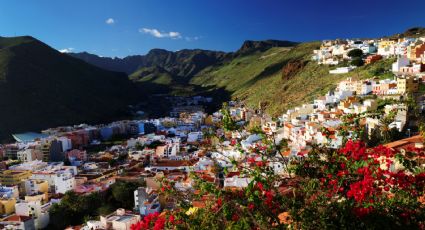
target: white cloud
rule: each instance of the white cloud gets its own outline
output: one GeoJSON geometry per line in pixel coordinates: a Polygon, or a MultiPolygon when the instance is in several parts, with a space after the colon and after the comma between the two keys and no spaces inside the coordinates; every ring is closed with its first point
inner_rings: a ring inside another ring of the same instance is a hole
{"type": "Polygon", "coordinates": [[[197,41],[202,38],[199,36],[195,36],[193,37],[185,37],[185,40],[190,42],[193,41],[197,41]]]}
{"type": "Polygon", "coordinates": [[[74,51],[75,49],[71,47],[67,48],[66,48],[59,50],[59,52],[64,53],[70,53],[74,51]]]}
{"type": "Polygon", "coordinates": [[[112,18],[108,18],[105,22],[106,24],[111,25],[115,23],[115,20],[112,18]]]}
{"type": "Polygon", "coordinates": [[[178,39],[182,38],[181,33],[172,31],[168,32],[162,32],[157,29],[143,28],[141,28],[140,27],[139,32],[143,33],[148,34],[157,38],[165,38],[178,39]]]}

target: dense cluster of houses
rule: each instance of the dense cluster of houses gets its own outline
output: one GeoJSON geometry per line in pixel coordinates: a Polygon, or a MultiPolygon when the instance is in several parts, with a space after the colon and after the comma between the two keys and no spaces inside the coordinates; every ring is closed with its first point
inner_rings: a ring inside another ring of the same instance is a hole
{"type": "MultiPolygon", "coordinates": [[[[352,59],[348,55],[350,51],[357,49],[362,51],[365,64],[370,64],[385,58],[396,58],[396,60],[392,66],[392,72],[399,74],[419,74],[425,71],[425,37],[421,37],[419,38],[401,38],[393,39],[387,38],[377,39],[355,40],[348,39],[346,40],[327,40],[322,43],[320,49],[314,51],[312,59],[320,64],[333,65],[337,65],[344,61],[352,59]]],[[[348,66],[346,67],[339,67],[329,72],[334,74],[347,73],[356,68],[353,66],[348,66]]]]}
{"type": "MultiPolygon", "coordinates": [[[[83,125],[53,128],[37,133],[14,134],[15,143],[0,145],[0,156],[3,160],[1,165],[0,178],[0,210],[1,221],[0,226],[12,229],[43,229],[49,224],[49,208],[52,203],[59,202],[61,196],[70,190],[82,195],[105,191],[118,180],[125,180],[129,178],[122,176],[124,169],[129,172],[134,168],[138,168],[138,164],[148,164],[153,171],[168,170],[187,168],[197,164],[188,153],[192,144],[196,144],[203,140],[202,129],[205,123],[211,122],[220,118],[207,117],[202,111],[192,113],[181,113],[179,117],[171,117],[147,120],[119,121],[104,125],[83,125]],[[111,146],[105,146],[103,151],[88,152],[88,148],[102,147],[104,143],[114,143],[118,139],[122,140],[111,146]],[[127,159],[114,165],[108,162],[122,158],[127,159]]],[[[119,219],[109,216],[102,219],[103,226],[111,220],[115,225],[119,219]]],[[[118,210],[114,215],[128,215],[126,211],[118,210]]],[[[136,169],[134,178],[139,178],[140,174],[136,169]]]]}
{"type": "MultiPolygon", "coordinates": [[[[396,98],[401,95],[388,93],[382,94],[382,90],[373,90],[379,85],[394,81],[373,79],[358,81],[348,79],[339,83],[335,90],[317,99],[311,104],[306,104],[290,110],[278,119],[273,119],[260,111],[251,109],[238,102],[229,102],[229,114],[241,129],[226,132],[221,125],[224,114],[220,111],[209,115],[203,112],[180,113],[178,117],[168,117],[148,120],[120,121],[98,126],[82,125],[49,129],[39,134],[33,133],[15,134],[16,143],[1,146],[1,153],[4,160],[0,174],[0,226],[11,229],[43,229],[49,224],[49,208],[55,203],[60,202],[62,195],[69,191],[82,195],[105,191],[118,181],[143,181],[145,185],[134,191],[134,210],[119,209],[111,213],[89,221],[80,226],[69,227],[69,229],[130,229],[131,225],[138,222],[142,216],[175,208],[176,201],[163,198],[159,178],[165,178],[174,182],[175,189],[184,192],[189,191],[194,192],[194,179],[188,175],[192,171],[201,178],[225,189],[237,190],[247,186],[252,179],[233,166],[232,162],[237,161],[249,167],[262,162],[263,140],[271,137],[277,144],[286,138],[290,148],[282,154],[276,154],[275,160],[266,163],[278,174],[287,175],[281,160],[286,157],[298,157],[300,153],[307,153],[311,144],[328,144],[332,147],[339,147],[343,141],[336,128],[341,124],[341,117],[347,114],[372,112],[377,109],[377,98],[366,97],[371,94],[396,98]],[[89,149],[108,142],[113,143],[102,150],[92,151],[89,149]],[[331,133],[330,138],[325,136],[324,130],[331,133]],[[222,169],[226,168],[227,173],[217,170],[217,166],[222,169]],[[113,142],[118,137],[125,137],[119,142],[113,142]]],[[[385,106],[385,113],[397,110],[397,115],[392,125],[401,131],[406,124],[406,105],[399,103],[385,106]]],[[[192,201],[192,211],[205,207],[208,196],[192,201]]],[[[379,119],[370,117],[365,120],[370,130],[379,126],[379,119]]],[[[405,89],[409,92],[418,88],[407,84],[405,89]]]]}
{"type": "MultiPolygon", "coordinates": [[[[306,104],[289,110],[281,118],[284,127],[282,132],[283,138],[290,140],[291,149],[293,154],[306,150],[313,144],[329,144],[336,149],[341,146],[344,134],[339,133],[337,128],[343,123],[341,118],[349,114],[364,114],[362,121],[370,134],[380,126],[380,117],[389,115],[392,112],[396,112],[394,120],[390,125],[390,128],[395,128],[401,132],[407,124],[408,112],[407,105],[401,102],[401,99],[407,95],[418,92],[419,86],[424,84],[421,79],[411,76],[400,76],[393,79],[379,79],[355,80],[348,78],[338,83],[336,89],[316,99],[310,104],[306,104]],[[391,99],[396,103],[384,105],[383,114],[377,117],[375,112],[378,108],[378,100],[384,100],[391,99]],[[371,113],[371,117],[366,115],[371,113]]],[[[423,101],[420,110],[424,110],[423,101]]]]}

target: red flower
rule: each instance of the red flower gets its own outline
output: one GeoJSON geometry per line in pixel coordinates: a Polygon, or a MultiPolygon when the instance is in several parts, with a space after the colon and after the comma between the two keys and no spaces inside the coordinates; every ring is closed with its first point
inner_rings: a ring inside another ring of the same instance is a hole
{"type": "Polygon", "coordinates": [[[250,164],[255,164],[256,161],[254,157],[251,157],[247,159],[247,162],[250,164]]]}
{"type": "Polygon", "coordinates": [[[265,164],[263,161],[260,161],[256,162],[256,164],[258,167],[262,167],[266,165],[265,164]]]}
{"type": "Polygon", "coordinates": [[[154,226],[154,228],[152,229],[156,230],[160,230],[164,229],[165,225],[165,218],[161,217],[162,218],[158,218],[155,223],[154,226]]]}
{"type": "Polygon", "coordinates": [[[152,213],[144,217],[143,220],[142,220],[135,224],[131,225],[130,229],[133,230],[152,229],[152,224],[154,230],[161,230],[165,228],[165,224],[166,220],[164,217],[159,217],[159,213],[155,212],[157,213],[152,213]]]}
{"type": "Polygon", "coordinates": [[[260,189],[259,190],[263,191],[264,189],[263,184],[261,182],[257,182],[256,186],[260,189]]]}
{"type": "Polygon", "coordinates": [[[220,207],[222,206],[222,200],[223,199],[219,198],[217,200],[217,206],[220,207]]]}
{"type": "Polygon", "coordinates": [[[239,220],[239,216],[237,214],[233,214],[232,216],[232,220],[236,222],[237,221],[239,220]]]}
{"type": "Polygon", "coordinates": [[[174,223],[175,219],[176,218],[172,215],[170,215],[169,217],[169,221],[172,225],[174,223]]]}

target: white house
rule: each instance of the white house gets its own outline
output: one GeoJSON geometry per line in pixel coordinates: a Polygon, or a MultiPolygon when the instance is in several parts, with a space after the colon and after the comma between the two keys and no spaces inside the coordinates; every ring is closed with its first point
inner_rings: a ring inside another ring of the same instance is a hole
{"type": "Polygon", "coordinates": [[[147,188],[143,187],[139,187],[138,189],[134,191],[135,210],[136,210],[142,215],[146,215],[161,211],[161,206],[159,202],[159,198],[157,193],[153,193],[147,188]]]}
{"type": "Polygon", "coordinates": [[[138,215],[127,212],[123,209],[116,209],[118,210],[106,216],[100,216],[100,221],[102,225],[102,228],[106,229],[106,228],[110,229],[119,230],[129,230],[131,229],[131,225],[136,224],[141,219],[140,215],[138,215]]]}
{"type": "Polygon", "coordinates": [[[395,72],[399,72],[401,67],[404,67],[410,64],[410,62],[408,58],[406,57],[408,56],[400,56],[396,59],[398,60],[392,64],[392,71],[395,72]]]}
{"type": "Polygon", "coordinates": [[[49,213],[48,209],[49,209],[51,204],[49,203],[42,205],[40,201],[22,201],[20,202],[15,204],[15,211],[16,215],[23,216],[29,216],[34,218],[35,226],[36,229],[42,229],[46,228],[49,223],[50,218],[49,217],[49,213]]]}
{"type": "Polygon", "coordinates": [[[329,73],[332,74],[342,74],[347,73],[353,70],[354,69],[356,68],[353,66],[349,66],[347,67],[339,67],[333,70],[330,70],[329,73]]]}
{"type": "Polygon", "coordinates": [[[227,177],[225,178],[224,183],[224,188],[228,187],[232,187],[243,188],[247,187],[249,183],[250,183],[252,179],[244,177],[240,177],[239,175],[233,175],[235,176],[227,177]]]}
{"type": "Polygon", "coordinates": [[[203,138],[203,133],[201,132],[190,132],[189,134],[188,132],[187,138],[187,142],[190,143],[194,143],[202,140],[203,138]]]}
{"type": "Polygon", "coordinates": [[[75,188],[75,175],[77,175],[77,170],[75,166],[52,165],[49,166],[49,167],[43,170],[33,172],[31,179],[47,180],[50,187],[49,190],[55,193],[61,193],[63,194],[75,188]]]}

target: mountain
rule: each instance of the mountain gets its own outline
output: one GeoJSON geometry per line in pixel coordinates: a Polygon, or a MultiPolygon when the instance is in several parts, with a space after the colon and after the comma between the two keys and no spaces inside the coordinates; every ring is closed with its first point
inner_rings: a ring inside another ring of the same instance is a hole
{"type": "Polygon", "coordinates": [[[161,67],[169,72],[173,75],[183,77],[192,76],[207,66],[214,65],[224,60],[226,56],[226,52],[213,51],[197,49],[192,50],[186,49],[174,52],[161,49],[152,49],[145,55],[136,55],[123,58],[116,58],[102,57],[84,52],[82,53],[68,53],[72,56],[83,60],[98,67],[114,71],[124,72],[130,75],[131,74],[141,68],[155,66],[161,67]]]}
{"type": "Polygon", "coordinates": [[[246,55],[255,52],[262,52],[273,47],[291,47],[299,43],[296,42],[274,40],[256,41],[248,40],[243,43],[240,49],[233,53],[227,53],[219,51],[215,51],[196,49],[185,49],[174,52],[161,49],[152,49],[145,55],[134,55],[123,58],[118,58],[102,57],[85,52],[77,53],[68,53],[72,56],[104,69],[113,71],[124,72],[130,75],[141,68],[157,66],[165,70],[175,77],[192,77],[205,68],[210,66],[223,64],[225,62],[230,60],[235,57],[242,55],[246,55]]]}
{"type": "Polygon", "coordinates": [[[92,54],[85,52],[79,53],[67,53],[71,56],[82,60],[88,63],[106,70],[114,71],[119,72],[123,72],[129,74],[133,72],[138,69],[143,61],[143,56],[139,55],[128,56],[124,58],[120,58],[102,57],[92,54]]]}
{"type": "Polygon", "coordinates": [[[237,51],[230,53],[222,53],[216,56],[211,53],[207,57],[218,57],[207,62],[197,63],[197,55],[207,55],[201,50],[187,50],[174,52],[156,49],[150,51],[143,59],[148,61],[143,62],[143,66],[129,75],[131,80],[135,81],[142,88],[153,94],[157,93],[177,95],[188,95],[201,94],[215,97],[218,102],[229,99],[240,99],[244,101],[251,107],[258,107],[259,103],[269,114],[279,115],[288,109],[310,101],[335,87],[335,83],[348,77],[366,78],[373,77],[377,72],[385,75],[394,60],[390,59],[381,60],[372,64],[360,67],[349,73],[336,75],[329,74],[330,66],[320,65],[310,59],[314,49],[320,48],[320,42],[311,42],[301,43],[275,40],[253,41],[247,40],[237,51]]]}
{"type": "Polygon", "coordinates": [[[395,61],[392,59],[381,60],[372,64],[360,67],[349,73],[334,75],[328,73],[331,67],[324,65],[318,65],[317,62],[311,61],[311,57],[313,50],[319,48],[321,42],[309,42],[298,44],[292,47],[273,47],[263,51],[254,52],[246,55],[236,57],[229,62],[219,66],[215,66],[206,68],[191,79],[190,84],[213,89],[218,88],[222,89],[229,94],[231,98],[243,100],[248,106],[258,108],[260,102],[268,113],[277,116],[289,109],[307,102],[311,102],[314,98],[323,95],[328,91],[335,87],[335,83],[348,77],[359,78],[370,78],[376,75],[376,73],[383,73],[382,77],[385,77],[385,70],[391,69],[391,63],[395,61]]]}
{"type": "Polygon", "coordinates": [[[263,52],[271,48],[276,47],[292,47],[300,43],[290,41],[272,40],[256,41],[248,40],[243,43],[243,44],[238,51],[235,52],[235,56],[250,54],[254,52],[259,52],[257,51],[263,52]]]}
{"type": "Polygon", "coordinates": [[[205,69],[216,66],[222,66],[236,58],[258,52],[263,52],[273,47],[289,47],[296,46],[297,42],[273,40],[257,41],[246,40],[243,44],[237,51],[229,53],[197,49],[186,49],[174,52],[161,49],[152,49],[145,55],[136,55],[123,58],[118,58],[102,57],[84,52],[80,53],[68,53],[72,56],[83,60],[89,63],[108,70],[119,71],[127,73],[131,80],[135,81],[139,87],[152,94],[162,93],[161,94],[183,95],[198,94],[207,91],[207,94],[217,94],[201,86],[194,85],[190,83],[191,79],[205,69]]]}
{"type": "Polygon", "coordinates": [[[128,105],[137,102],[138,91],[135,85],[122,73],[107,71],[65,54],[59,52],[33,37],[25,36],[23,37],[0,37],[0,138],[8,137],[11,133],[42,129],[55,126],[85,122],[102,122],[120,118],[127,115],[128,105]]]}
{"type": "Polygon", "coordinates": [[[398,38],[411,37],[415,38],[423,36],[425,36],[425,28],[423,27],[413,27],[408,29],[402,33],[391,36],[393,38],[398,38]]]}

